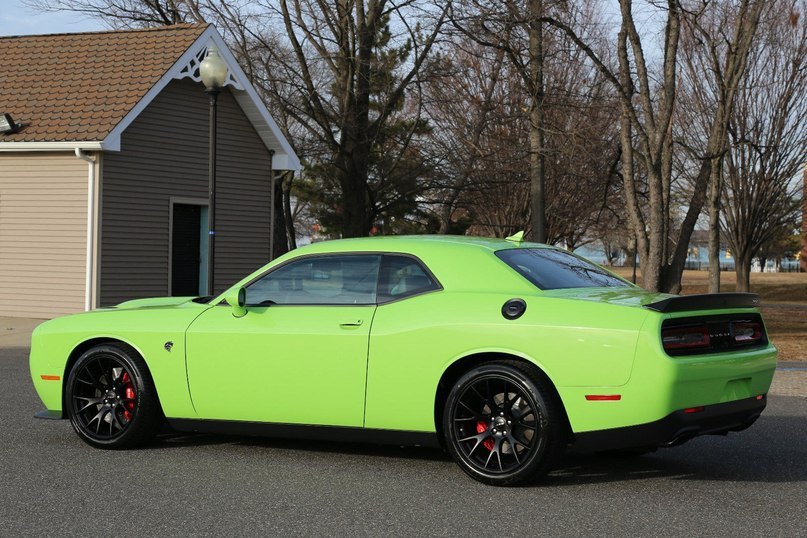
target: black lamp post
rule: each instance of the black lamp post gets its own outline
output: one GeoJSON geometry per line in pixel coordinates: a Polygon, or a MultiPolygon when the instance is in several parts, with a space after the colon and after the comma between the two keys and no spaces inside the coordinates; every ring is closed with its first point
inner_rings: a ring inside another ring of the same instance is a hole
{"type": "Polygon", "coordinates": [[[208,218],[208,295],[214,295],[215,240],[215,215],[216,193],[216,137],[217,103],[218,96],[226,82],[227,72],[227,66],[215,47],[210,46],[200,66],[200,75],[210,99],[209,118],[209,195],[208,218]]]}

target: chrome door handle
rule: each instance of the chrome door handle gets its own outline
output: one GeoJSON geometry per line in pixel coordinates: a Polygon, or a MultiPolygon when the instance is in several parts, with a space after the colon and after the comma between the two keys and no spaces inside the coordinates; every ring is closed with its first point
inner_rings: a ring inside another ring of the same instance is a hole
{"type": "Polygon", "coordinates": [[[361,326],[363,324],[363,320],[357,320],[348,322],[342,323],[340,323],[340,327],[346,328],[357,327],[361,326]]]}

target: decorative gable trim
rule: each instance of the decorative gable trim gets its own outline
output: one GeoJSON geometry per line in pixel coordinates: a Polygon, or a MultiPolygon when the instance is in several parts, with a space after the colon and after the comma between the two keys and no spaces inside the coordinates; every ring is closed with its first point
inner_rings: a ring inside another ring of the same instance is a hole
{"type": "Polygon", "coordinates": [[[121,135],[128,127],[172,80],[187,78],[198,81],[198,65],[204,57],[209,46],[215,45],[230,70],[226,86],[230,86],[233,95],[266,147],[274,152],[273,165],[276,170],[297,170],[301,168],[300,161],[252,85],[222,38],[211,24],[177,61],[125,116],[102,142],[102,146],[105,151],[121,151],[121,135]]]}
{"type": "MultiPolygon", "coordinates": [[[[179,80],[189,78],[195,82],[202,82],[200,72],[200,65],[206,55],[208,50],[212,43],[208,43],[205,47],[199,50],[199,52],[192,56],[186,65],[180,69],[179,74],[173,78],[179,80]]],[[[224,88],[229,85],[238,90],[244,91],[243,86],[236,80],[231,69],[228,72],[227,79],[224,84],[224,88]]]]}

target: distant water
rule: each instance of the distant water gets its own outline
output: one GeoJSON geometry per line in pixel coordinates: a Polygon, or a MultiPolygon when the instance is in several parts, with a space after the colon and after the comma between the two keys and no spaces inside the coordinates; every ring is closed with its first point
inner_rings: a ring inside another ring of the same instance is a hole
{"type": "MultiPolygon", "coordinates": [[[[574,249],[575,253],[601,265],[608,265],[605,252],[600,243],[596,242],[574,249]]],[[[707,269],[709,260],[707,248],[692,247],[687,258],[686,267],[690,269],[707,269]]],[[[720,264],[722,270],[734,270],[735,262],[729,250],[724,248],[720,252],[720,264]]],[[[632,260],[622,252],[613,263],[614,266],[631,266],[632,260]]],[[[783,260],[780,262],[782,270],[797,270],[799,261],[795,260],[783,260]]],[[[766,271],[775,271],[775,260],[767,260],[766,271]]],[[[752,271],[760,271],[759,261],[755,260],[752,266],[752,271]]]]}

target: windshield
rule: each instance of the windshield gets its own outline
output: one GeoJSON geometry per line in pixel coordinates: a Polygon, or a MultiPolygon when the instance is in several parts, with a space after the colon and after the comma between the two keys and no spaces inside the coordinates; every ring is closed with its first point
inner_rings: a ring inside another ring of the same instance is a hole
{"type": "Polygon", "coordinates": [[[536,249],[518,249],[497,250],[496,255],[503,261],[518,272],[538,288],[544,290],[572,288],[601,287],[630,287],[629,283],[613,275],[596,265],[564,250],[546,248],[536,249]]]}

